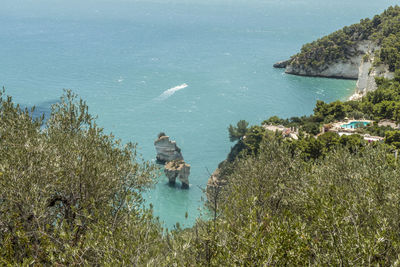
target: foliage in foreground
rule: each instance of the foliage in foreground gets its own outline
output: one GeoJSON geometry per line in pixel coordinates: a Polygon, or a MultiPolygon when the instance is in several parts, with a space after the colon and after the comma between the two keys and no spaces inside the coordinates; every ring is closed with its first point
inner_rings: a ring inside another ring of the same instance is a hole
{"type": "MultiPolygon", "coordinates": [[[[54,106],[51,117],[43,128],[41,119],[33,120],[29,112],[14,105],[11,99],[2,95],[0,109],[0,265],[27,265],[186,266],[340,265],[399,265],[400,222],[400,172],[391,150],[385,145],[366,146],[356,140],[343,143],[335,136],[323,136],[319,141],[331,147],[321,156],[309,161],[300,149],[293,149],[293,145],[272,134],[258,140],[264,133],[261,127],[249,127],[252,134],[243,139],[251,149],[229,165],[233,166],[224,188],[215,187],[218,197],[210,220],[200,220],[191,228],[164,232],[150,210],[145,209],[141,194],[152,182],[155,170],[153,166],[138,159],[133,145],[122,146],[112,135],[106,135],[96,124],[83,101],[79,101],[68,91],[59,104],[54,106]]],[[[394,133],[387,138],[396,139],[394,133]]]]}
{"type": "Polygon", "coordinates": [[[50,119],[42,130],[42,119],[32,119],[30,112],[13,104],[11,98],[2,94],[0,101],[0,234],[0,265],[14,264],[21,265],[51,264],[56,265],[96,264],[100,265],[107,264],[141,265],[160,256],[161,230],[149,211],[143,208],[141,192],[151,185],[155,172],[154,166],[139,161],[133,144],[123,145],[111,135],[104,134],[102,129],[97,126],[86,105],[81,99],[78,103],[75,95],[68,91],[58,104],[54,105],[50,119]]]}
{"type": "Polygon", "coordinates": [[[214,223],[206,222],[194,228],[196,233],[208,223],[208,247],[212,248],[211,255],[199,246],[189,246],[196,249],[189,254],[200,254],[207,264],[224,266],[233,265],[240,266],[301,265],[348,265],[384,265],[399,264],[400,240],[399,232],[400,210],[398,204],[400,200],[400,173],[393,156],[384,146],[373,147],[369,146],[359,153],[353,153],[347,149],[340,148],[315,162],[304,162],[300,157],[292,156],[291,148],[275,139],[263,143],[259,155],[243,158],[236,162],[234,170],[228,178],[228,182],[219,194],[218,215],[214,223]]]}

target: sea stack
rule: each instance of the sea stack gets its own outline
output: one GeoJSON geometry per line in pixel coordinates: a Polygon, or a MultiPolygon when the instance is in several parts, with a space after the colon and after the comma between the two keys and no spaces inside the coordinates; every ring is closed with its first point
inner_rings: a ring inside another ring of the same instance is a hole
{"type": "Polygon", "coordinates": [[[174,185],[176,182],[176,178],[177,178],[181,181],[182,185],[182,189],[188,189],[189,187],[189,182],[188,178],[190,174],[190,165],[185,163],[183,160],[175,160],[168,162],[165,166],[164,172],[167,177],[168,177],[170,185],[174,185]]]}
{"type": "Polygon", "coordinates": [[[168,136],[164,133],[160,133],[157,139],[154,143],[157,153],[156,159],[159,164],[165,164],[164,173],[168,177],[170,185],[175,185],[177,177],[182,183],[182,189],[189,189],[189,183],[190,165],[185,162],[182,155],[181,150],[177,145],[175,141],[171,141],[168,136]]]}
{"type": "Polygon", "coordinates": [[[177,145],[175,141],[171,141],[169,140],[169,136],[166,136],[165,133],[159,133],[158,138],[154,143],[157,153],[157,154],[156,158],[159,163],[164,164],[170,161],[177,160],[183,160],[183,156],[182,156],[180,148],[177,145]]]}

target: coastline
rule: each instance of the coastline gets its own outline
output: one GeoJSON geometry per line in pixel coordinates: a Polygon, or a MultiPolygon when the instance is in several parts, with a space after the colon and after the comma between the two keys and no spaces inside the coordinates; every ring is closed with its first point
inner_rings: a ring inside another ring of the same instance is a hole
{"type": "Polygon", "coordinates": [[[364,93],[359,91],[358,88],[355,88],[355,90],[352,94],[352,95],[349,96],[346,101],[357,101],[359,100],[364,96],[366,95],[364,93]]]}

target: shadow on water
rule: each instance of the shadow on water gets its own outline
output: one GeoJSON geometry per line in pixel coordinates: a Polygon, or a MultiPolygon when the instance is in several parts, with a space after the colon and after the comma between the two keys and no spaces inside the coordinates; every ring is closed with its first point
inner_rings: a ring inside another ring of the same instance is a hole
{"type": "Polygon", "coordinates": [[[183,190],[189,190],[189,187],[187,187],[180,182],[176,182],[174,183],[170,182],[166,182],[165,185],[171,188],[174,188],[178,190],[180,189],[183,190]]]}
{"type": "Polygon", "coordinates": [[[30,106],[21,105],[21,108],[27,108],[30,112],[32,108],[33,107],[35,107],[34,111],[31,114],[33,118],[39,118],[44,115],[44,122],[48,120],[50,118],[51,112],[51,106],[56,103],[59,102],[59,99],[55,99],[53,100],[52,100],[41,102],[33,106],[30,106]]]}

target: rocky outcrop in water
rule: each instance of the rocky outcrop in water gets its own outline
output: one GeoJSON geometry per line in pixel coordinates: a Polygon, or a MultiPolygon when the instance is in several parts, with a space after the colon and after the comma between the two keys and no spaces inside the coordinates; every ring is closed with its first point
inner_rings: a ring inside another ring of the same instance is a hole
{"type": "Polygon", "coordinates": [[[276,68],[286,68],[291,62],[291,60],[287,60],[283,61],[280,61],[274,64],[273,67],[276,68]]]}
{"type": "Polygon", "coordinates": [[[154,143],[157,153],[157,154],[156,158],[159,163],[166,163],[170,161],[177,160],[183,160],[183,156],[182,155],[181,150],[177,145],[175,141],[170,141],[169,136],[167,136],[163,133],[160,133],[157,140],[154,143]]]}
{"type": "Polygon", "coordinates": [[[185,163],[183,160],[176,160],[168,162],[165,166],[164,171],[164,172],[167,177],[168,177],[170,185],[174,185],[176,182],[176,178],[177,178],[181,181],[183,190],[184,189],[188,189],[189,187],[189,180],[188,178],[190,174],[190,165],[185,163]]]}
{"type": "Polygon", "coordinates": [[[170,141],[169,137],[164,134],[166,133],[160,133],[157,139],[154,143],[157,153],[156,159],[158,163],[165,164],[164,173],[168,178],[171,185],[176,183],[176,177],[181,181],[183,189],[188,189],[189,185],[190,165],[184,162],[181,150],[177,145],[175,141],[170,141]]]}

